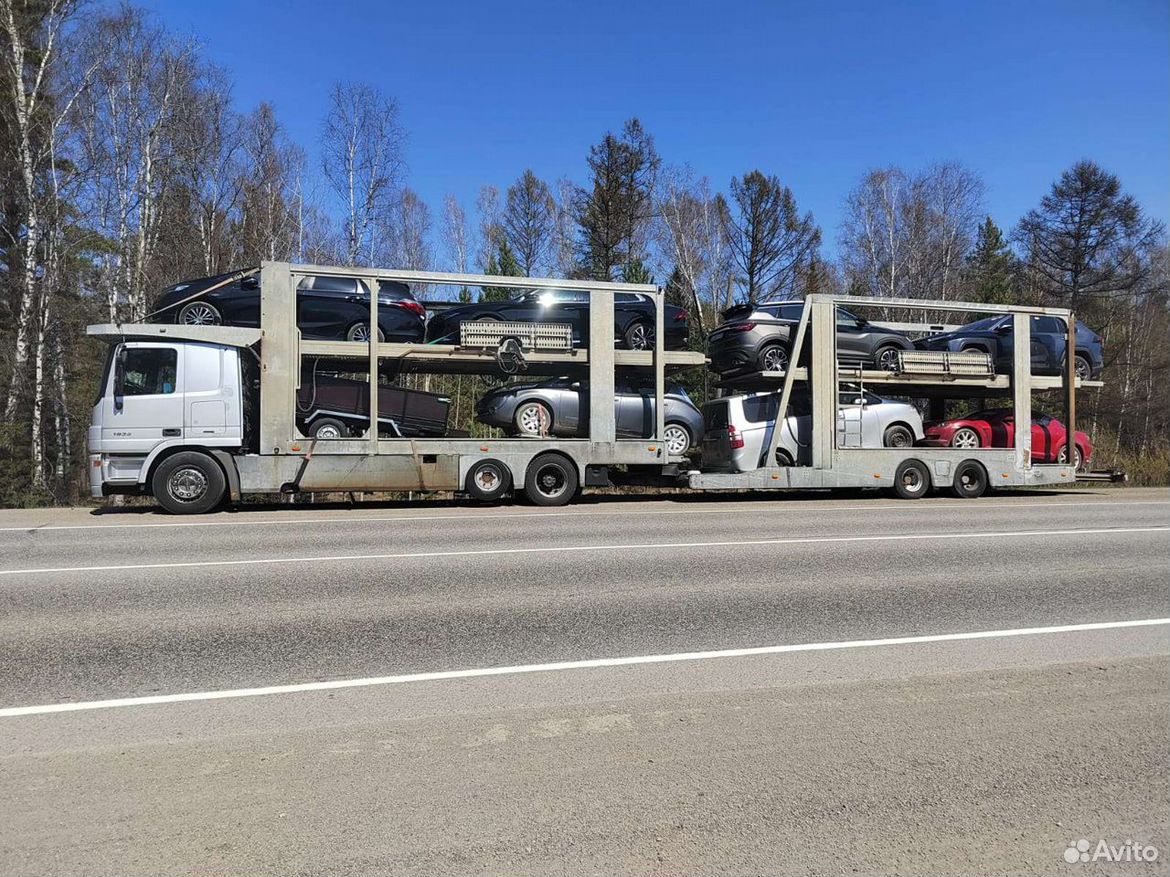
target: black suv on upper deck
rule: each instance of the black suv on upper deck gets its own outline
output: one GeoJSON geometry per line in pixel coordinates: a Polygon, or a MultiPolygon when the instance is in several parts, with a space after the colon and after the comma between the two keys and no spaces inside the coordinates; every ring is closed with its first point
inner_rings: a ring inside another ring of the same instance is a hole
{"type": "MultiPolygon", "coordinates": [[[[788,367],[794,330],[799,321],[804,305],[802,301],[777,301],[758,304],[751,302],[734,306],[723,312],[724,322],[709,335],[708,352],[712,370],[720,374],[759,371],[783,371],[788,367]]],[[[881,328],[839,307],[837,311],[837,352],[840,363],[894,371],[898,363],[898,351],[915,349],[909,336],[895,330],[881,328]]]]}

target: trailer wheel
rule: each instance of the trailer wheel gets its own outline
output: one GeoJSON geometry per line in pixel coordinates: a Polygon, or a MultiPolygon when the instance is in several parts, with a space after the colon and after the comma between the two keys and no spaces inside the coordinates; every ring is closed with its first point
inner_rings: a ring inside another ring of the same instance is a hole
{"type": "Polygon", "coordinates": [[[985,468],[977,460],[964,460],[955,469],[950,490],[955,497],[962,498],[977,498],[983,495],[987,489],[989,480],[985,468]]]}
{"type": "Polygon", "coordinates": [[[900,464],[896,470],[894,482],[894,489],[897,496],[903,499],[916,499],[925,495],[931,486],[929,471],[924,463],[915,459],[909,459],[900,464]]]}
{"type": "Polygon", "coordinates": [[[218,506],[226,494],[226,481],[223,471],[215,460],[203,453],[186,451],[177,453],[163,460],[156,468],[151,482],[152,492],[159,504],[167,511],[173,514],[202,514],[218,506]]]}
{"type": "Polygon", "coordinates": [[[512,486],[512,477],[509,468],[500,461],[493,459],[485,459],[474,464],[468,472],[465,481],[465,492],[479,502],[497,502],[512,486]]]}
{"type": "Polygon", "coordinates": [[[326,439],[326,440],[347,438],[351,435],[349,429],[345,423],[336,418],[325,417],[315,419],[312,423],[310,429],[311,437],[315,439],[326,439]]]}
{"type": "Polygon", "coordinates": [[[525,493],[530,501],[539,506],[558,506],[566,504],[575,496],[578,486],[578,478],[576,467],[564,456],[554,453],[538,455],[528,466],[525,481],[525,493]]]}

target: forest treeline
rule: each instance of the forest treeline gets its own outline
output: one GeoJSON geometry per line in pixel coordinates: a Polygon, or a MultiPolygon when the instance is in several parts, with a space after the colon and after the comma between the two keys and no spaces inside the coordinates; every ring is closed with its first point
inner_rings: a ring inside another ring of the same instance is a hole
{"type": "MultiPolygon", "coordinates": [[[[1081,424],[1095,436],[1097,465],[1123,465],[1144,483],[1165,483],[1168,476],[1170,321],[1165,231],[1106,169],[1087,159],[1061,172],[1039,203],[1011,228],[1002,228],[986,213],[980,175],[954,161],[909,170],[891,165],[864,170],[844,199],[844,221],[827,235],[775,168],[751,169],[720,186],[678,157],[660,157],[651,133],[635,118],[587,146],[585,178],[546,180],[526,169],[506,188],[483,185],[473,205],[450,195],[429,205],[410,186],[407,131],[395,98],[364,82],[335,82],[315,144],[293,143],[271,104],[239,109],[232,100],[230,74],[139,7],[88,5],[76,0],[0,0],[0,505],[75,501],[86,486],[85,429],[104,350],[83,337],[86,323],[142,320],[160,291],[173,282],[273,260],[662,283],[673,301],[689,309],[697,348],[725,306],[738,299],[788,298],[823,292],[1071,307],[1106,340],[1105,388],[1081,394],[1081,424]]],[[[416,292],[467,299],[501,294],[489,288],[416,292]]],[[[459,396],[460,427],[471,409],[459,396]]]]}

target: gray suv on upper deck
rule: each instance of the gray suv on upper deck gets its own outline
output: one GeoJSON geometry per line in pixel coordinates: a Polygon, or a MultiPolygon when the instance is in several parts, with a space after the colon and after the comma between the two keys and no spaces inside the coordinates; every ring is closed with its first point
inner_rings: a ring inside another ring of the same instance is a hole
{"type": "MultiPolygon", "coordinates": [[[[708,352],[712,370],[721,375],[758,371],[784,371],[788,367],[793,333],[805,304],[800,301],[776,301],[759,304],[749,302],[723,311],[724,322],[709,335],[708,352]]],[[[843,364],[894,370],[898,363],[898,351],[915,349],[909,336],[895,330],[881,328],[839,307],[837,311],[837,334],[838,360],[843,364]]]]}

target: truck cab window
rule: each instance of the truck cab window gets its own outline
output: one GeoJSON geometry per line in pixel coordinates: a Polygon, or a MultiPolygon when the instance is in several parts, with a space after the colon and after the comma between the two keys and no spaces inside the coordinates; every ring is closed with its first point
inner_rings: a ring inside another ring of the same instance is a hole
{"type": "Polygon", "coordinates": [[[127,396],[170,394],[175,392],[177,372],[177,350],[170,348],[141,348],[127,350],[122,373],[122,383],[121,394],[127,396]]]}

